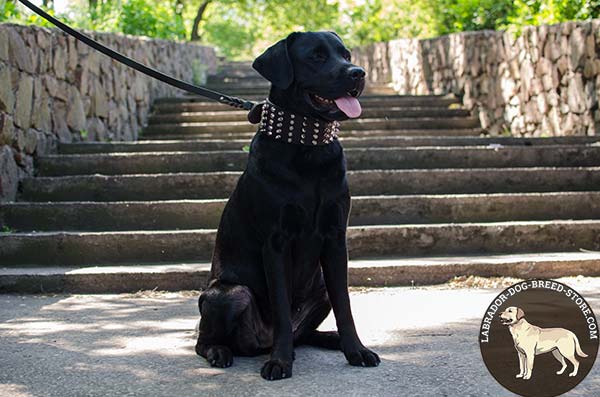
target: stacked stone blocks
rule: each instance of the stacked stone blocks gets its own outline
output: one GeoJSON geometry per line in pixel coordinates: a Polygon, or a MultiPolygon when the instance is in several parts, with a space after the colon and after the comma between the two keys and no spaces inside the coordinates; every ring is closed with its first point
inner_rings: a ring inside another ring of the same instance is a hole
{"type": "Polygon", "coordinates": [[[465,106],[479,115],[482,126],[492,135],[509,134],[516,136],[548,136],[595,135],[600,132],[600,112],[598,101],[600,94],[600,20],[526,27],[521,33],[489,31],[457,33],[427,40],[403,39],[363,47],[356,51],[357,63],[366,65],[372,80],[379,83],[388,82],[401,94],[454,94],[461,97],[465,106]]]}
{"type": "MultiPolygon", "coordinates": [[[[159,96],[173,96],[181,92],[124,66],[55,29],[7,24],[0,24],[0,201],[14,200],[19,179],[33,174],[34,156],[54,152],[58,142],[99,141],[129,141],[137,139],[140,131],[145,124],[153,99],[159,96]]],[[[217,57],[212,48],[195,44],[126,36],[114,34],[88,33],[95,39],[124,54],[173,76],[189,81],[200,72],[215,72],[217,57]]]]}

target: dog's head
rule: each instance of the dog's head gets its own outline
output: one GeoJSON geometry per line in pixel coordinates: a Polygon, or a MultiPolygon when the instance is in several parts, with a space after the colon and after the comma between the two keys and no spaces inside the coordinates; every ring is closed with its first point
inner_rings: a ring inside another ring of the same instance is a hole
{"type": "Polygon", "coordinates": [[[524,317],[524,312],[520,307],[510,306],[500,314],[500,320],[503,325],[507,325],[509,326],[515,324],[524,317]]]}
{"type": "Polygon", "coordinates": [[[309,115],[331,121],[358,117],[361,112],[361,106],[357,99],[363,91],[365,83],[365,70],[351,63],[351,55],[339,36],[332,32],[311,32],[299,33],[295,32],[270,47],[254,61],[253,68],[272,83],[270,100],[277,105],[288,110],[309,115]]]}

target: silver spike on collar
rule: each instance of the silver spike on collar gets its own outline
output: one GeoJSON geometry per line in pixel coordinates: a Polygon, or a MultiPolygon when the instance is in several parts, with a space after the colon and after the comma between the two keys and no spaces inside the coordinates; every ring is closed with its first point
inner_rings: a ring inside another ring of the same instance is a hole
{"type": "Polygon", "coordinates": [[[340,123],[336,121],[329,122],[309,116],[299,115],[283,110],[267,100],[262,107],[261,120],[259,126],[259,132],[273,139],[292,144],[297,144],[311,146],[327,145],[337,139],[340,123]]]}

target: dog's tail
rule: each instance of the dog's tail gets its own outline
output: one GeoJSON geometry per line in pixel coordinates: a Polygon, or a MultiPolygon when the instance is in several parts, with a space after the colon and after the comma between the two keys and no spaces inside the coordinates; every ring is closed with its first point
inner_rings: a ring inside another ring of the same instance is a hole
{"type": "Polygon", "coordinates": [[[580,346],[577,336],[574,337],[576,353],[581,357],[588,357],[588,355],[583,352],[580,346]]]}

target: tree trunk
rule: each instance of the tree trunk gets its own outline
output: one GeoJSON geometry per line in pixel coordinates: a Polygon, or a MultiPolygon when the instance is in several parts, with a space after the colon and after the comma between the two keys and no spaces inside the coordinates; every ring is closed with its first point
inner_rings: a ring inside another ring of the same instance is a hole
{"type": "Polygon", "coordinates": [[[198,9],[198,11],[194,21],[191,33],[191,41],[196,41],[200,40],[199,29],[200,22],[202,21],[203,15],[206,10],[207,7],[211,0],[203,0],[198,9]]]}

